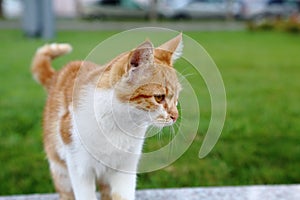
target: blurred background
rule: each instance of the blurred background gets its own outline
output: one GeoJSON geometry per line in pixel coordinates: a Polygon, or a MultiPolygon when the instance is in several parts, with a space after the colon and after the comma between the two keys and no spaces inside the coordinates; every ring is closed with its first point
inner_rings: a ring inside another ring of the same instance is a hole
{"type": "MultiPolygon", "coordinates": [[[[273,17],[277,16],[286,17],[299,10],[299,0],[67,0],[63,1],[57,0],[53,0],[53,6],[54,12],[57,17],[72,18],[77,17],[91,19],[117,18],[122,19],[127,18],[162,19],[190,19],[213,18],[222,18],[249,19],[264,17],[273,17]]],[[[23,12],[24,5],[38,2],[34,0],[1,0],[1,15],[8,19],[21,17],[23,12]]]]}
{"type": "MultiPolygon", "coordinates": [[[[299,31],[299,20],[300,0],[67,0],[63,1],[57,0],[45,0],[41,1],[35,0],[0,0],[0,15],[2,19],[13,20],[19,20],[25,32],[29,36],[37,36],[41,35],[45,38],[50,38],[54,37],[55,29],[54,19],[59,21],[75,19],[79,22],[87,22],[120,21],[149,22],[200,21],[209,21],[246,22],[248,28],[261,28],[268,29],[277,28],[283,24],[281,22],[286,23],[284,28],[293,29],[290,31],[299,31]]],[[[64,24],[60,25],[62,27],[68,27],[70,20],[64,24]]]]}
{"type": "MultiPolygon", "coordinates": [[[[188,80],[196,89],[201,116],[197,135],[188,151],[172,165],[158,171],[139,175],[138,189],[153,188],[276,184],[300,184],[300,78],[300,33],[299,0],[96,0],[0,0],[0,137],[0,195],[54,192],[47,161],[43,150],[41,122],[46,95],[41,86],[34,82],[29,71],[32,56],[37,48],[47,42],[67,42],[73,45],[74,51],[70,54],[54,61],[54,67],[58,69],[70,60],[84,59],[92,49],[102,41],[121,31],[139,27],[152,26],[170,28],[184,33],[202,45],[216,63],[223,77],[227,96],[227,117],[221,137],[212,152],[203,159],[198,159],[198,153],[209,124],[211,113],[210,97],[203,79],[187,69],[188,61],[181,59],[174,65],[178,69],[182,69],[188,80]]],[[[170,135],[150,138],[145,142],[145,151],[151,151],[167,144],[170,140],[170,135]]]]}

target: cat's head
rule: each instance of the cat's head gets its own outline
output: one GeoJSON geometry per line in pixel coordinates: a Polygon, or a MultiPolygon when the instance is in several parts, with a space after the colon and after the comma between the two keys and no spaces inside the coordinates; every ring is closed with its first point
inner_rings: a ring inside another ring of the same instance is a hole
{"type": "Polygon", "coordinates": [[[154,48],[152,43],[148,40],[147,40],[127,55],[126,59],[127,65],[122,73],[122,77],[116,85],[115,92],[119,100],[132,106],[142,111],[148,116],[149,124],[161,127],[171,125],[178,119],[178,111],[177,106],[179,94],[181,87],[176,74],[176,71],[173,66],[174,61],[180,57],[182,52],[182,33],[176,37],[165,43],[159,47],[154,48]]]}

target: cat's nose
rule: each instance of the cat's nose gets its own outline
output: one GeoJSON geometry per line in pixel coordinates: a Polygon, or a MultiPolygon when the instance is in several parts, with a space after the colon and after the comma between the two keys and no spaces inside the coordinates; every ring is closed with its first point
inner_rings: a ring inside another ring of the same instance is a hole
{"type": "Polygon", "coordinates": [[[170,113],[170,118],[173,120],[174,124],[178,118],[178,111],[170,113]]]}

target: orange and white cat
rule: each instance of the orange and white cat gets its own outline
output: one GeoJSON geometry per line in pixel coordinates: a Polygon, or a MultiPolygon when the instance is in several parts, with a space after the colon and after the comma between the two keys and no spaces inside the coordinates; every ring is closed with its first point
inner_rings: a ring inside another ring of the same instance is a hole
{"type": "Polygon", "coordinates": [[[61,200],[73,199],[80,200],[96,200],[96,185],[100,186],[101,200],[135,200],[136,172],[147,128],[152,125],[162,127],[172,125],[178,119],[177,101],[181,87],[178,81],[176,72],[173,66],[174,61],[181,56],[182,46],[182,36],[181,34],[157,48],[148,40],[143,43],[133,50],[120,55],[107,64],[102,66],[86,61],[78,61],[70,62],[60,70],[56,71],[51,67],[51,62],[54,58],[70,52],[73,48],[68,44],[49,44],[38,49],[33,59],[32,66],[32,72],[35,79],[46,89],[48,96],[43,116],[44,145],[56,190],[59,194],[61,200]]]}

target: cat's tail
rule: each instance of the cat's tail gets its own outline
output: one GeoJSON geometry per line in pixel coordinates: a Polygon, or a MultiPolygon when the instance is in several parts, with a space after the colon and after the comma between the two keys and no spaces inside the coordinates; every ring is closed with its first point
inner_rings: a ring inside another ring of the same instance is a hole
{"type": "Polygon", "coordinates": [[[68,53],[72,51],[72,49],[71,45],[62,43],[60,44],[52,43],[54,44],[47,44],[41,47],[37,50],[35,55],[33,58],[31,69],[34,79],[41,84],[48,90],[50,88],[50,84],[53,77],[55,73],[55,71],[51,64],[51,61],[57,57],[68,53]]]}

